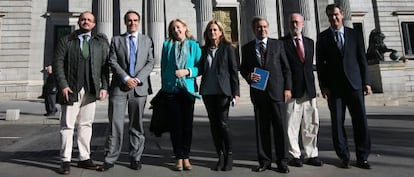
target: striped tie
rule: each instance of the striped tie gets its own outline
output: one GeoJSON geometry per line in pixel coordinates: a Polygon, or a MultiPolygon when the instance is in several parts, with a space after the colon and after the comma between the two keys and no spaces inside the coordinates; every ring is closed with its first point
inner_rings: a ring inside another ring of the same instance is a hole
{"type": "Polygon", "coordinates": [[[262,40],[259,44],[259,49],[261,60],[261,66],[264,67],[266,60],[266,51],[265,44],[262,40]]]}

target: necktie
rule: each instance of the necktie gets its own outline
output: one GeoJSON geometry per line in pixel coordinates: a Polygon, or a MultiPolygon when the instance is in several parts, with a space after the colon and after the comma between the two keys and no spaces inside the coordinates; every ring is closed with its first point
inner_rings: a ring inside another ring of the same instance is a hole
{"type": "Polygon", "coordinates": [[[297,52],[299,56],[300,62],[303,63],[304,63],[304,49],[302,43],[300,42],[300,38],[295,38],[296,48],[297,52]]]}
{"type": "Polygon", "coordinates": [[[132,35],[130,36],[129,37],[130,54],[129,57],[130,61],[129,68],[129,72],[130,76],[134,76],[135,75],[135,71],[136,55],[135,44],[133,38],[134,40],[134,36],[132,35]]]}
{"type": "Polygon", "coordinates": [[[82,36],[83,38],[82,47],[82,51],[83,57],[87,59],[89,56],[89,52],[90,54],[89,49],[89,43],[87,39],[88,37],[88,35],[84,35],[82,36]]]}
{"type": "Polygon", "coordinates": [[[266,58],[266,53],[265,44],[262,40],[259,44],[259,49],[261,60],[261,62],[262,68],[265,64],[266,58]]]}
{"type": "Polygon", "coordinates": [[[337,45],[340,50],[342,50],[343,44],[343,40],[340,32],[339,31],[335,31],[336,41],[337,45]]]}

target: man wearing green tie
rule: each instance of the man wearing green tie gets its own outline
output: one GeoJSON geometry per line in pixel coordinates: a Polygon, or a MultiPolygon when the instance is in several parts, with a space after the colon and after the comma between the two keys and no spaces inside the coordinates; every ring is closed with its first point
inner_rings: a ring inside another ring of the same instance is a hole
{"type": "Polygon", "coordinates": [[[107,95],[109,76],[109,67],[106,60],[109,52],[109,45],[107,37],[103,34],[94,34],[91,32],[95,25],[95,17],[90,11],[82,12],[78,20],[79,29],[61,39],[60,40],[55,50],[55,54],[53,62],[54,73],[56,77],[58,85],[58,101],[61,105],[62,111],[60,135],[61,133],[61,149],[60,156],[62,163],[59,172],[62,174],[69,174],[75,125],[77,129],[77,143],[79,151],[79,158],[78,165],[80,168],[95,169],[97,167],[90,158],[90,142],[92,135],[92,125],[95,114],[95,100],[104,100],[107,95]]]}

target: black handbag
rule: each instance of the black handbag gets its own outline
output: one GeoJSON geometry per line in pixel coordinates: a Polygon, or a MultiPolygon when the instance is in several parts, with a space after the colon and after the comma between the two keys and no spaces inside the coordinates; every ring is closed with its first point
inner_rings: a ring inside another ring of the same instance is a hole
{"type": "Polygon", "coordinates": [[[149,131],[155,135],[157,137],[161,137],[163,133],[171,131],[170,130],[170,125],[168,117],[168,113],[167,109],[168,109],[167,97],[168,95],[164,92],[160,90],[156,95],[150,102],[151,105],[149,109],[152,109],[153,111],[151,119],[149,131]]]}

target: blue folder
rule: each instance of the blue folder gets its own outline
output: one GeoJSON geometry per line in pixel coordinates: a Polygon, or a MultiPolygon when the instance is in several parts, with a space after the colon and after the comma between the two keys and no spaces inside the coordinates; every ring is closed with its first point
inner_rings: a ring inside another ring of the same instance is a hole
{"type": "Polygon", "coordinates": [[[254,73],[258,74],[258,76],[259,74],[261,78],[260,80],[256,82],[252,82],[251,85],[251,87],[264,91],[266,88],[269,75],[269,71],[256,67],[254,69],[254,73]]]}

